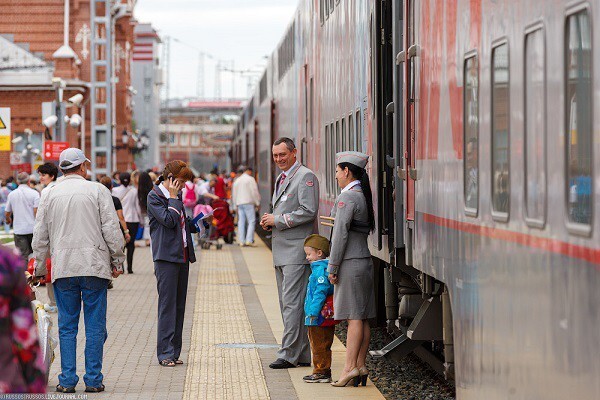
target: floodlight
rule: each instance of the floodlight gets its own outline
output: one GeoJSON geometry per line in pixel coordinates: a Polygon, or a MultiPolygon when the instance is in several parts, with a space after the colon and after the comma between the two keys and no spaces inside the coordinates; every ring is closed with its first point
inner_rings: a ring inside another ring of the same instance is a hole
{"type": "Polygon", "coordinates": [[[82,94],[77,94],[68,99],[68,101],[77,107],[81,107],[81,103],[82,103],[84,98],[82,94]]]}
{"type": "Polygon", "coordinates": [[[70,126],[73,128],[79,128],[82,122],[82,120],[81,116],[77,114],[73,114],[70,119],[70,126]]]}
{"type": "Polygon", "coordinates": [[[70,117],[66,115],[63,117],[64,123],[65,121],[65,124],[69,123],[70,119],[70,117]]]}
{"type": "Polygon", "coordinates": [[[16,144],[22,141],[23,139],[23,137],[22,136],[18,136],[11,140],[12,143],[15,144],[16,144]]]}

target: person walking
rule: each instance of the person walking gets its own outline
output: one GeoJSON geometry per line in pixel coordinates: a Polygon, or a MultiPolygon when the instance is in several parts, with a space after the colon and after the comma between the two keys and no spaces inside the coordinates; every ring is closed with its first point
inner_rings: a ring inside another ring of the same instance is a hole
{"type": "Polygon", "coordinates": [[[135,240],[140,224],[143,219],[138,196],[138,191],[131,181],[131,175],[126,172],[119,174],[120,186],[113,188],[112,192],[114,196],[118,197],[121,202],[123,209],[123,214],[125,218],[129,232],[132,238],[126,245],[127,253],[127,271],[129,274],[133,274],[133,257],[135,249],[135,240]]]}
{"type": "Polygon", "coordinates": [[[12,221],[13,227],[15,245],[27,264],[29,255],[32,253],[32,241],[36,215],[40,199],[40,194],[35,190],[29,187],[29,175],[25,172],[20,172],[17,176],[17,181],[20,185],[8,195],[5,212],[5,218],[9,225],[12,221]]]}
{"type": "Polygon", "coordinates": [[[4,229],[6,235],[9,235],[10,231],[10,223],[8,223],[5,216],[6,204],[8,198],[8,194],[12,191],[8,186],[8,182],[3,180],[1,184],[0,191],[0,219],[2,222],[4,229]]]}
{"type": "Polygon", "coordinates": [[[193,173],[183,161],[176,160],[168,163],[159,179],[160,183],[155,186],[148,196],[147,210],[149,218],[152,254],[154,263],[154,270],[157,281],[158,300],[157,355],[159,365],[166,367],[173,367],[178,364],[184,364],[180,359],[182,347],[182,337],[189,273],[189,264],[194,263],[196,259],[191,234],[197,232],[186,215],[180,193],[186,182],[193,179],[193,173]]]}
{"type": "Polygon", "coordinates": [[[46,191],[42,197],[34,231],[33,243],[34,255],[36,259],[34,277],[46,275],[45,261],[50,249],[52,256],[52,274],[59,317],[58,324],[61,361],[61,371],[56,391],[64,393],[73,393],[78,382],[76,359],[77,335],[82,303],[85,323],[85,374],[83,378],[87,392],[100,392],[105,390],[102,371],[104,343],[107,337],[106,317],[107,313],[107,288],[111,278],[116,278],[121,274],[125,257],[123,252],[124,240],[109,190],[99,183],[86,180],[88,160],[80,149],[68,148],[60,153],[59,166],[65,177],[46,191]]]}
{"type": "Polygon", "coordinates": [[[291,139],[284,137],[275,141],[272,147],[273,161],[283,172],[277,177],[277,182],[272,198],[272,213],[265,213],[262,217],[260,223],[264,230],[272,230],[272,251],[284,328],[281,348],[277,354],[277,360],[270,364],[270,368],[283,369],[310,365],[310,350],[307,333],[307,328],[304,323],[304,303],[310,270],[303,247],[305,238],[314,232],[314,223],[319,209],[319,183],[314,173],[297,161],[297,150],[294,143],[291,139]]]}
{"type": "Polygon", "coordinates": [[[368,154],[352,151],[336,153],[336,172],[335,177],[339,186],[342,190],[336,201],[331,213],[334,220],[331,242],[328,269],[330,282],[334,285],[334,318],[339,321],[348,320],[346,356],[344,369],[338,381],[331,384],[335,386],[344,386],[353,379],[356,387],[359,381],[365,386],[368,373],[366,366],[366,356],[370,339],[370,328],[368,319],[376,317],[376,300],[374,290],[374,268],[367,242],[369,234],[375,227],[372,196],[369,179],[365,169],[368,159],[368,154]]]}
{"type": "Polygon", "coordinates": [[[256,220],[256,210],[260,203],[261,198],[258,190],[258,186],[253,174],[253,169],[250,167],[246,167],[241,175],[234,180],[232,190],[232,207],[237,211],[238,217],[238,241],[241,246],[253,246],[256,220]]]}

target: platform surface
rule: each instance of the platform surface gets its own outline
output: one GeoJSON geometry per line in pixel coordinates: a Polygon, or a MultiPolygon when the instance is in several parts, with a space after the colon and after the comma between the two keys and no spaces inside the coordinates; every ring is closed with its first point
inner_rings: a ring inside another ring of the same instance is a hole
{"type": "MultiPolygon", "coordinates": [[[[171,368],[159,367],[156,357],[156,329],[157,293],[150,248],[136,248],[134,260],[134,274],[121,276],[114,281],[114,288],[108,293],[108,338],[106,343],[103,369],[106,392],[89,395],[100,399],[308,399],[384,399],[370,381],[366,387],[335,388],[327,384],[307,384],[302,381],[302,376],[310,374],[312,369],[307,367],[284,370],[271,370],[267,365],[275,359],[283,329],[270,250],[257,237],[257,246],[242,248],[232,245],[200,251],[199,261],[191,265],[184,330],[182,358],[184,365],[171,368]]],[[[84,357],[83,352],[85,341],[83,318],[81,318],[78,339],[78,374],[80,378],[76,393],[83,394],[84,357]]],[[[333,347],[333,375],[338,377],[343,367],[345,348],[336,337],[333,347]]],[[[60,370],[60,355],[57,348],[57,357],[51,369],[48,391],[54,392],[60,370]]],[[[47,298],[43,287],[39,294],[42,299],[47,298]]]]}

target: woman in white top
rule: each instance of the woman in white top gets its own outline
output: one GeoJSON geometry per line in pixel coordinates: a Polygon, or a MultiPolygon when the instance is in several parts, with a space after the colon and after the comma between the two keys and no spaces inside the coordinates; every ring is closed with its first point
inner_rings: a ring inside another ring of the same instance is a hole
{"type": "Polygon", "coordinates": [[[127,261],[128,273],[133,274],[133,256],[135,248],[135,238],[141,222],[143,219],[138,198],[138,191],[136,187],[131,184],[131,175],[126,172],[119,174],[120,186],[113,188],[113,195],[119,198],[123,207],[123,213],[127,225],[127,229],[132,238],[126,245],[127,253],[127,261]]]}

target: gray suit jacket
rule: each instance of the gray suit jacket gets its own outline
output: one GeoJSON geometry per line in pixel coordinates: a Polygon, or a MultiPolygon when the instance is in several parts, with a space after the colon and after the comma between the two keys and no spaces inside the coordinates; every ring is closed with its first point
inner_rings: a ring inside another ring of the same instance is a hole
{"type": "MultiPolygon", "coordinates": [[[[317,216],[319,205],[319,185],[316,175],[309,169],[299,164],[286,172],[286,178],[278,195],[276,187],[272,199],[272,208],[275,219],[275,225],[272,232],[272,250],[274,265],[279,266],[298,264],[308,264],[303,248],[304,239],[314,232],[314,222],[317,216]]],[[[275,182],[280,182],[280,174],[275,182]]]]}
{"type": "Polygon", "coordinates": [[[367,242],[368,234],[350,230],[350,226],[353,220],[365,223],[368,223],[369,219],[365,197],[360,187],[355,187],[337,196],[338,197],[330,216],[335,218],[330,247],[329,265],[328,270],[331,273],[337,274],[342,261],[349,259],[367,258],[371,256],[367,242]]]}

